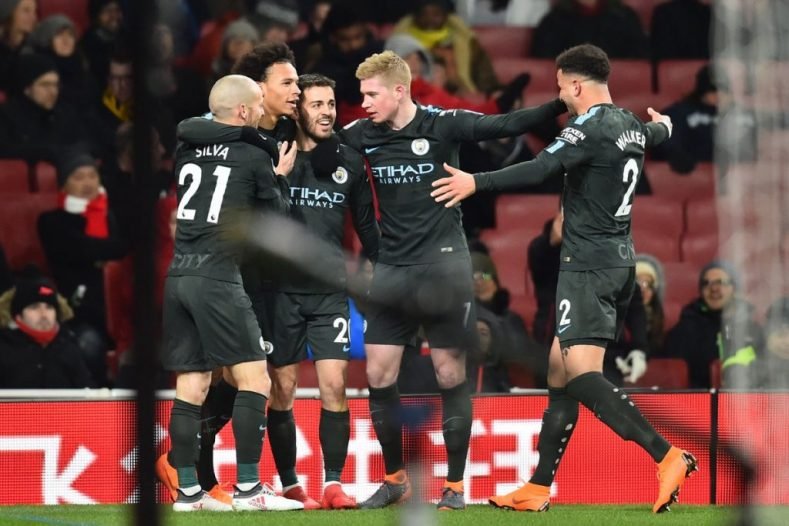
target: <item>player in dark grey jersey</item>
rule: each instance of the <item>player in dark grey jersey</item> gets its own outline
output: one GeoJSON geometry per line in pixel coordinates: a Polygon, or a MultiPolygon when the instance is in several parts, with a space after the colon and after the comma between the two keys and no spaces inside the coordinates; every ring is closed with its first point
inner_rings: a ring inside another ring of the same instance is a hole
{"type": "Polygon", "coordinates": [[[320,239],[327,241],[330,248],[321,258],[324,273],[322,282],[294,275],[274,282],[265,297],[265,314],[261,320],[263,332],[273,347],[269,359],[274,371],[269,415],[285,415],[284,421],[290,428],[287,433],[269,434],[284,492],[298,485],[296,473],[296,430],[292,412],[299,365],[307,357],[307,343],[312,351],[317,372],[321,403],[319,433],[325,471],[324,488],[321,506],[325,509],[356,508],[356,502],[345,494],[340,483],[350,436],[350,417],[345,391],[345,382],[350,346],[348,297],[345,291],[346,271],[342,245],[346,212],[350,213],[367,257],[376,260],[379,234],[374,212],[372,194],[363,159],[356,151],[340,144],[333,136],[336,109],[334,81],[321,75],[310,74],[299,77],[301,93],[298,116],[298,154],[294,168],[289,176],[291,216],[303,224],[320,239]]]}
{"type": "Polygon", "coordinates": [[[416,105],[410,98],[410,71],[407,64],[391,51],[370,56],[357,70],[364,98],[363,107],[370,116],[350,124],[340,133],[343,142],[365,154],[372,170],[381,216],[381,246],[370,289],[371,308],[365,313],[368,324],[365,335],[371,418],[383,452],[386,471],[385,483],[360,507],[377,508],[405,500],[412,494],[403,463],[400,398],[396,382],[404,346],[414,338],[420,326],[424,327],[442,397],[443,432],[447,453],[448,472],[438,507],[442,509],[464,509],[463,481],[473,412],[465,371],[465,351],[476,346],[474,299],[470,258],[458,208],[447,209],[430,199],[431,182],[446,175],[444,163],[457,163],[460,143],[519,135],[541,122],[565,112],[565,105],[557,100],[540,107],[516,111],[506,115],[487,116],[463,110],[444,110],[416,105]]]}
{"type": "Polygon", "coordinates": [[[659,493],[652,510],[657,513],[669,510],[686,478],[697,469],[696,459],[689,453],[671,445],[649,424],[626,394],[602,376],[603,359],[607,344],[617,339],[634,289],[634,250],[631,235],[631,213],[635,188],[643,163],[645,148],[666,140],[671,134],[671,120],[649,108],[652,122],[645,124],[630,112],[613,105],[607,84],[610,66],[606,53],[593,45],[581,45],[565,51],[556,60],[560,96],[573,116],[559,137],[533,160],[494,172],[471,175],[453,168],[447,169],[453,176],[434,182],[437,189],[431,194],[449,207],[478,190],[506,190],[539,183],[551,176],[565,175],[563,240],[556,304],[557,329],[550,353],[548,375],[549,405],[544,414],[538,448],[541,458],[530,482],[510,494],[493,497],[489,501],[495,506],[519,510],[544,511],[548,509],[551,484],[578,417],[578,402],[582,403],[625,440],[636,441],[658,464],[659,493]]]}
{"type": "Polygon", "coordinates": [[[176,469],[178,486],[174,511],[217,510],[280,510],[303,509],[302,503],[278,496],[259,482],[259,465],[262,442],[266,426],[265,408],[271,384],[267,371],[262,337],[248,297],[243,288],[236,255],[225,239],[241,213],[251,211],[260,200],[270,203],[275,207],[287,207],[280,191],[288,186],[275,175],[270,153],[276,149],[254,129],[263,111],[263,95],[258,85],[246,77],[231,75],[218,80],[210,93],[209,104],[214,120],[192,119],[180,124],[176,163],[178,191],[177,226],[174,257],[165,284],[163,318],[165,348],[162,359],[164,367],[177,372],[176,397],[172,408],[169,429],[172,445],[169,462],[176,469]],[[211,379],[212,369],[224,366],[238,389],[232,411],[238,476],[231,506],[212,497],[198,483],[195,460],[200,441],[201,410],[211,379]]]}

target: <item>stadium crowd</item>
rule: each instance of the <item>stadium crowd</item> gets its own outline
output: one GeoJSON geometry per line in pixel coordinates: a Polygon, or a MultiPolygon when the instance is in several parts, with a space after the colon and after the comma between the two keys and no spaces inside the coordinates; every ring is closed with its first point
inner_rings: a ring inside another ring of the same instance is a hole
{"type": "MultiPolygon", "coordinates": [[[[606,357],[606,375],[617,385],[707,388],[758,386],[767,375],[789,388],[789,298],[778,289],[773,304],[752,305],[747,301],[748,279],[732,263],[718,259],[718,248],[725,229],[726,189],[722,182],[740,172],[728,161],[726,144],[738,144],[739,162],[763,153],[763,136],[781,131],[757,129],[754,108],[735,105],[732,93],[744,89],[739,58],[710,65],[711,5],[699,0],[641,2],[590,0],[467,1],[433,0],[354,2],[339,0],[161,0],[151,83],[156,99],[152,174],[134,174],[131,136],[134,117],[133,74],[123,0],[0,0],[0,197],[3,201],[0,247],[0,388],[129,387],[133,356],[131,261],[136,214],[130,198],[137,177],[153,178],[159,195],[156,261],[157,303],[161,305],[163,284],[172,251],[176,209],[172,163],[177,122],[206,113],[209,88],[261,42],[287,42],[295,54],[299,72],[324,74],[336,82],[339,126],[364,116],[355,68],[369,55],[389,48],[404,58],[412,69],[412,96],[421,104],[498,114],[556,97],[553,57],[573,45],[591,41],[623,64],[611,80],[614,102],[643,117],[648,104],[673,118],[674,136],[647,159],[634,214],[638,288],[628,312],[627,330],[606,357]],[[746,132],[731,138],[718,131],[734,120],[746,132]]],[[[554,332],[554,296],[559,268],[562,214],[557,210],[562,183],[554,179],[528,193],[511,196],[479,195],[464,205],[464,227],[470,243],[481,349],[468,373],[475,392],[507,392],[513,387],[544,387],[548,351],[554,332]]],[[[563,121],[557,121],[522,137],[465,144],[460,167],[471,172],[496,169],[530,159],[557,134],[563,121]]],[[[430,343],[417,339],[407,347],[401,392],[437,392],[428,352],[430,343]]],[[[775,254],[789,267],[789,236],[775,254]]],[[[359,248],[349,229],[346,246],[351,252],[359,248]]],[[[789,59],[777,48],[773,60],[789,59]]],[[[162,373],[161,386],[171,381],[162,373]]]]}

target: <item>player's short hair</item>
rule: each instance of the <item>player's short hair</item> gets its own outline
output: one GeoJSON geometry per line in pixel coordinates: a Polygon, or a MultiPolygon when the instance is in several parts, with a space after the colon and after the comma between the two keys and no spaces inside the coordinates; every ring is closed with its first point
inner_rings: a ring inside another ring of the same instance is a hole
{"type": "Polygon", "coordinates": [[[607,54],[599,47],[589,44],[582,44],[568,49],[561,53],[556,59],[556,68],[567,74],[575,74],[582,75],[601,83],[607,83],[610,72],[610,63],[607,54]]]}
{"type": "Polygon", "coordinates": [[[359,80],[365,80],[377,76],[381,76],[388,85],[401,84],[410,89],[411,79],[411,74],[410,69],[405,60],[391,50],[386,50],[381,53],[377,53],[370,56],[357,67],[356,76],[359,80]]]}
{"type": "Polygon", "coordinates": [[[300,75],[298,79],[298,86],[302,93],[308,88],[317,87],[329,87],[335,90],[336,84],[335,80],[320,74],[311,73],[300,75]]]}
{"type": "Polygon", "coordinates": [[[289,63],[295,67],[295,57],[292,51],[287,44],[281,43],[268,42],[256,46],[253,50],[241,57],[232,69],[232,73],[246,76],[257,82],[266,82],[268,71],[272,65],[280,63],[289,63]]]}

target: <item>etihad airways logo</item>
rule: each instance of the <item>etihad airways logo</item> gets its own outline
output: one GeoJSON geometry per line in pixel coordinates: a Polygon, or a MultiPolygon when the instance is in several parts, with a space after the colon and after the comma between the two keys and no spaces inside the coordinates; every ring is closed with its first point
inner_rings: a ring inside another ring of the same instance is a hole
{"type": "Polygon", "coordinates": [[[305,187],[300,187],[290,186],[290,202],[292,206],[302,206],[328,208],[332,208],[345,202],[346,198],[345,194],[338,192],[328,192],[323,190],[305,187]]]}
{"type": "Polygon", "coordinates": [[[375,166],[371,168],[376,181],[381,184],[399,184],[416,183],[421,182],[422,176],[430,174],[435,171],[435,163],[417,163],[419,164],[407,165],[375,166]]]}

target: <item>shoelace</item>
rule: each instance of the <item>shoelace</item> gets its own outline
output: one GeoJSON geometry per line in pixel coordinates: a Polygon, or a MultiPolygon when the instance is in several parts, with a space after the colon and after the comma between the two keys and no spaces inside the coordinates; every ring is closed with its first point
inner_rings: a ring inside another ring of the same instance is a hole
{"type": "Polygon", "coordinates": [[[277,495],[273,488],[267,483],[261,483],[263,493],[267,494],[268,495],[276,496],[277,495]]]}

